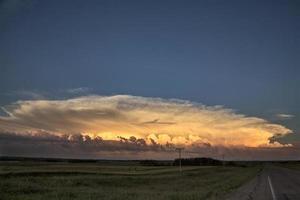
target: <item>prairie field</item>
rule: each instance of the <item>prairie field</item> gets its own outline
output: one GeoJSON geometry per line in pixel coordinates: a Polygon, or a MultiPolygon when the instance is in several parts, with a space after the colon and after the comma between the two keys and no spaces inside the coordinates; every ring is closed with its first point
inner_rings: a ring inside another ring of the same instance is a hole
{"type": "Polygon", "coordinates": [[[237,167],[209,166],[183,167],[181,174],[176,166],[141,166],[137,164],[125,165],[106,165],[95,163],[58,163],[36,162],[0,162],[0,200],[38,200],[58,199],[62,200],[73,199],[101,199],[116,200],[121,199],[144,200],[163,200],[168,199],[172,200],[199,199],[221,199],[225,195],[256,175],[261,167],[237,167]]]}
{"type": "Polygon", "coordinates": [[[300,163],[299,161],[295,161],[293,162],[288,162],[278,163],[277,166],[287,168],[294,170],[300,170],[300,163]]]}

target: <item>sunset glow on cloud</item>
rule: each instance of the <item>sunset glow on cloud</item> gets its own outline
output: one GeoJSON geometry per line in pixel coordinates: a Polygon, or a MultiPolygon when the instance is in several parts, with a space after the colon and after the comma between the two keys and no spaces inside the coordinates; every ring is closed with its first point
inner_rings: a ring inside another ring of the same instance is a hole
{"type": "Polygon", "coordinates": [[[87,96],[64,100],[41,100],[19,101],[3,108],[8,115],[0,118],[0,131],[2,132],[33,136],[44,132],[56,136],[81,134],[88,135],[91,139],[98,137],[104,140],[118,141],[122,138],[130,138],[131,136],[142,139],[148,144],[155,143],[163,145],[171,144],[185,146],[192,146],[203,145],[233,147],[282,147],[283,145],[275,141],[270,142],[270,138],[279,137],[291,133],[291,130],[281,125],[271,123],[263,119],[255,117],[248,117],[221,106],[207,106],[192,102],[175,99],[170,99],[152,98],[124,95],[117,95],[115,96],[87,96]]]}

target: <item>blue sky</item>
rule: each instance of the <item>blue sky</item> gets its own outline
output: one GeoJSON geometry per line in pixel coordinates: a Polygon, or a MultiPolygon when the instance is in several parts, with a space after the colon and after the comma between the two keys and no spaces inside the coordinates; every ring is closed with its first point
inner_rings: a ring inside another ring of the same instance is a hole
{"type": "Polygon", "coordinates": [[[0,105],[4,106],[21,99],[32,98],[34,94],[53,99],[68,98],[72,89],[85,88],[85,93],[103,95],[125,94],[139,96],[183,99],[210,105],[223,105],[246,115],[259,117],[284,125],[296,132],[288,136],[287,140],[299,140],[300,124],[299,88],[300,82],[299,57],[300,9],[298,1],[215,1],[90,1],[7,1],[0,1],[0,105]]]}

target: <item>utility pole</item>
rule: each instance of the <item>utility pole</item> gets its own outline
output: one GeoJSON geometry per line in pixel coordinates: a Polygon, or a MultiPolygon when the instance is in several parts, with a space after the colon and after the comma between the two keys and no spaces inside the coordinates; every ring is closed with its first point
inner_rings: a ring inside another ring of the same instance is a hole
{"type": "Polygon", "coordinates": [[[179,156],[179,168],[180,172],[182,172],[181,161],[181,153],[184,148],[176,148],[177,152],[178,150],[179,156]]]}

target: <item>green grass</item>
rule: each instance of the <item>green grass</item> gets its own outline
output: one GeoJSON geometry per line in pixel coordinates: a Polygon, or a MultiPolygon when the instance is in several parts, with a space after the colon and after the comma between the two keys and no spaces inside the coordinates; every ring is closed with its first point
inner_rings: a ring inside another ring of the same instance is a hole
{"type": "Polygon", "coordinates": [[[92,199],[101,199],[116,200],[120,199],[145,200],[164,200],[221,199],[227,193],[241,185],[255,175],[261,169],[257,167],[184,167],[182,173],[178,173],[178,168],[169,166],[161,167],[129,166],[105,166],[94,163],[66,164],[58,163],[54,164],[44,163],[0,163],[0,199],[17,200],[39,200],[58,199],[56,200],[79,199],[89,200],[92,199]]]}

